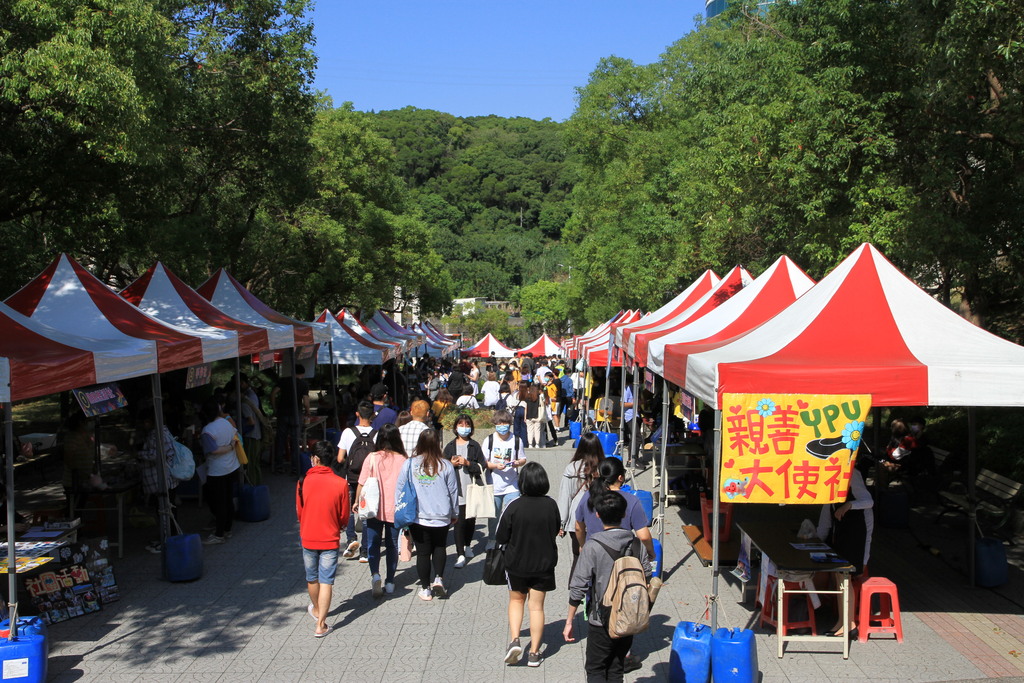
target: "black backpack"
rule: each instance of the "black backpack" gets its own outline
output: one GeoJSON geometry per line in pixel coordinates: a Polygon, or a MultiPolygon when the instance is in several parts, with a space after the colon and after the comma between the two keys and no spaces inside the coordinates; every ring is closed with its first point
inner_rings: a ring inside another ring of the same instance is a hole
{"type": "Polygon", "coordinates": [[[357,482],[363,465],[368,455],[376,450],[376,443],[377,430],[372,430],[364,435],[355,427],[350,427],[354,432],[356,437],[347,452],[345,460],[340,466],[345,469],[345,473],[339,476],[346,476],[350,482],[357,482]]]}

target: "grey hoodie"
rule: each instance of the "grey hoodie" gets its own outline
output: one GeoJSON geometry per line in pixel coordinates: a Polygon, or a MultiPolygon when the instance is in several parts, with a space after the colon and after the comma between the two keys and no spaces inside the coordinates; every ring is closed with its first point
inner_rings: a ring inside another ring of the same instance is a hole
{"type": "MultiPolygon", "coordinates": [[[[581,550],[579,558],[570,581],[569,589],[570,593],[569,604],[578,607],[589,592],[589,623],[596,626],[604,625],[602,610],[597,607],[604,594],[615,561],[597,540],[614,549],[624,550],[636,535],[631,531],[619,528],[605,530],[590,536],[581,550]]],[[[646,577],[650,580],[652,569],[645,547],[640,542],[640,559],[646,577]]]]}
{"type": "Polygon", "coordinates": [[[406,461],[401,469],[396,486],[396,492],[402,490],[407,480],[411,478],[417,494],[417,524],[443,521],[446,526],[458,516],[458,486],[457,473],[449,461],[442,459],[439,464],[439,469],[435,476],[429,477],[422,470],[423,457],[417,456],[406,461]]]}

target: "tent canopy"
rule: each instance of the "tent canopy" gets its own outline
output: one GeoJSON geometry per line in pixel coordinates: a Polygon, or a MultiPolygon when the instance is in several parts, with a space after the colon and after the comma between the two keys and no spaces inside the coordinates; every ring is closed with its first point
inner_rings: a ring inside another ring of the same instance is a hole
{"type": "Polygon", "coordinates": [[[335,318],[338,322],[365,341],[380,346],[388,348],[389,351],[382,360],[399,357],[405,348],[405,342],[398,339],[386,338],[382,335],[378,337],[352,313],[343,308],[335,318]]]}
{"type": "Polygon", "coordinates": [[[382,365],[393,353],[393,347],[371,341],[360,336],[347,327],[341,324],[326,308],[315,321],[319,323],[324,323],[331,334],[330,347],[325,342],[319,345],[317,356],[317,364],[356,365],[382,365]]]}
{"type": "Polygon", "coordinates": [[[487,333],[485,336],[472,346],[462,350],[462,357],[488,357],[492,355],[496,357],[507,358],[514,356],[514,352],[494,337],[491,333],[487,333]]]}
{"type": "Polygon", "coordinates": [[[162,263],[158,262],[139,278],[120,293],[122,297],[148,314],[164,322],[197,334],[216,333],[224,337],[227,342],[214,349],[204,339],[204,354],[209,361],[238,357],[270,350],[266,329],[247,324],[225,314],[187,285],[162,263]]]}
{"type": "Polygon", "coordinates": [[[941,405],[946,406],[1024,406],[1024,348],[980,329],[933,298],[900,272],[872,246],[864,243],[808,292],[766,323],[722,346],[708,350],[679,344],[666,351],[666,366],[685,362],[685,389],[717,408],[723,392],[742,392],[871,394],[875,406],[941,405]]]}
{"type": "Polygon", "coordinates": [[[270,346],[274,349],[281,349],[312,345],[317,341],[326,341],[329,335],[324,327],[296,320],[277,312],[259,299],[228,273],[225,269],[221,268],[209,279],[197,289],[198,293],[227,315],[254,326],[261,327],[267,330],[270,346]]]}
{"type": "Polygon", "coordinates": [[[110,341],[119,344],[146,340],[155,348],[157,367],[139,365],[137,375],[170,371],[204,363],[204,339],[216,345],[227,337],[211,333],[200,337],[180,328],[165,324],[143,312],[119,296],[78,263],[63,253],[39,275],[7,300],[10,307],[40,323],[72,335],[110,341]]]}
{"type": "Polygon", "coordinates": [[[774,316],[796,300],[813,286],[813,281],[787,257],[783,256],[751,283],[719,306],[679,329],[651,341],[648,347],[648,368],[678,386],[685,386],[685,366],[675,362],[666,369],[665,363],[666,349],[670,349],[676,344],[722,344],[734,337],[747,332],[774,316]]]}
{"type": "Polygon", "coordinates": [[[558,355],[562,355],[564,352],[561,346],[546,333],[527,346],[516,351],[516,355],[521,356],[529,353],[536,357],[545,357],[558,355]]]}
{"type": "Polygon", "coordinates": [[[740,266],[736,266],[713,287],[688,308],[678,314],[644,330],[635,332],[629,338],[629,345],[625,350],[627,354],[634,358],[639,365],[644,366],[648,365],[648,347],[653,340],[667,335],[700,318],[723,303],[747,285],[751,283],[753,279],[747,271],[740,266]]]}
{"type": "Polygon", "coordinates": [[[687,288],[662,307],[633,323],[613,323],[612,328],[615,334],[615,343],[618,347],[628,349],[632,356],[632,348],[631,337],[637,333],[656,328],[666,322],[680,316],[718,285],[720,278],[710,269],[705,272],[687,288]]]}

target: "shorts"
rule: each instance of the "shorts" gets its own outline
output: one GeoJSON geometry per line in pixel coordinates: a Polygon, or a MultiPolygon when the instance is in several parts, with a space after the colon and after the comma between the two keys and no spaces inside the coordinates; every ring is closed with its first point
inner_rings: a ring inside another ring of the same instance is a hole
{"type": "Polygon", "coordinates": [[[549,592],[555,590],[556,585],[554,569],[548,573],[541,576],[527,577],[511,575],[506,573],[509,590],[521,593],[528,593],[531,589],[542,592],[549,592]]]}
{"type": "Polygon", "coordinates": [[[307,583],[317,583],[330,585],[334,584],[338,561],[338,549],[314,550],[303,548],[302,551],[307,583]]]}

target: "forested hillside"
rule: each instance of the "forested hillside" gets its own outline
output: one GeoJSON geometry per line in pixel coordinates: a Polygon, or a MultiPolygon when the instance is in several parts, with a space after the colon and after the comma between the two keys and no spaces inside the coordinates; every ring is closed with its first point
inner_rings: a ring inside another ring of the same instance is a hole
{"type": "Polygon", "coordinates": [[[457,297],[480,296],[505,300],[516,297],[519,287],[567,273],[569,253],[561,243],[562,230],[570,214],[567,197],[572,185],[557,122],[519,118],[481,117],[459,118],[446,113],[409,107],[401,110],[380,112],[373,116],[375,129],[394,144],[397,169],[411,191],[409,199],[421,213],[423,220],[434,228],[434,247],[448,265],[457,297]]]}

